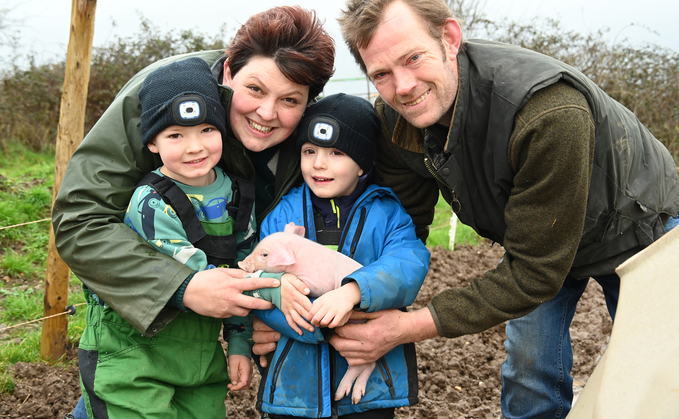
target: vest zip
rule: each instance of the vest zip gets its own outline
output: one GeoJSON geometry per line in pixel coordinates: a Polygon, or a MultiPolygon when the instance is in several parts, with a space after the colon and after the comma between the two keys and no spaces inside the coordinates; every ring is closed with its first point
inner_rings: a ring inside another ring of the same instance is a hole
{"type": "Polygon", "coordinates": [[[457,213],[461,210],[461,205],[457,197],[456,193],[438,174],[434,166],[429,157],[425,155],[424,160],[425,166],[432,176],[440,183],[446,186],[451,193],[453,201],[451,206],[454,212],[457,213]]]}
{"type": "Polygon", "coordinates": [[[385,382],[388,387],[391,397],[394,398],[396,397],[395,389],[393,383],[392,377],[387,362],[386,364],[386,359],[383,357],[378,360],[377,365],[380,372],[385,382]]]}
{"type": "Polygon", "coordinates": [[[282,366],[291,348],[294,341],[293,339],[289,339],[286,343],[286,345],[279,358],[275,366],[274,373],[272,377],[271,387],[270,394],[270,399],[269,403],[274,403],[274,396],[276,388],[276,383],[279,375],[281,371],[282,366]]]}

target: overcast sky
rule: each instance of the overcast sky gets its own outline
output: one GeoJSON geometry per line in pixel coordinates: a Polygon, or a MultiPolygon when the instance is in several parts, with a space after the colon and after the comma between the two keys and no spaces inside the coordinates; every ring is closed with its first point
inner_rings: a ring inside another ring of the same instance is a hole
{"type": "MultiPolygon", "coordinates": [[[[164,33],[170,29],[197,29],[207,35],[214,35],[222,24],[226,24],[227,39],[253,14],[278,5],[297,5],[314,10],[326,21],[326,28],[336,41],[337,54],[335,78],[362,77],[361,73],[344,45],[336,19],[345,2],[341,0],[231,0],[212,1],[196,0],[183,2],[172,0],[98,0],[95,21],[94,46],[101,46],[112,40],[115,35],[122,37],[131,35],[138,31],[140,14],[148,19],[164,33]]],[[[560,20],[562,28],[587,33],[608,27],[610,39],[619,41],[626,39],[635,44],[648,42],[679,51],[679,25],[675,22],[679,14],[679,0],[571,0],[567,1],[547,0],[479,0],[490,20],[499,21],[506,18],[525,24],[537,16],[548,16],[560,20]]],[[[71,0],[0,0],[0,8],[11,8],[10,17],[18,22],[22,46],[48,59],[58,60],[65,56],[68,41],[71,6],[71,0]]],[[[368,83],[360,82],[347,87],[346,83],[330,83],[326,89],[326,94],[342,90],[352,93],[351,89],[360,89],[364,94],[368,83]]]]}

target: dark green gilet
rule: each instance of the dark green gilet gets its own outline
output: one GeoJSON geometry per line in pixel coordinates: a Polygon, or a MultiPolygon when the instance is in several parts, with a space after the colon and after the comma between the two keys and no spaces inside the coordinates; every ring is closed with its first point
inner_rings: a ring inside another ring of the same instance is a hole
{"type": "MultiPolygon", "coordinates": [[[[610,97],[582,73],[564,63],[533,51],[501,43],[475,40],[465,42],[465,50],[458,55],[460,83],[453,121],[445,146],[441,146],[428,129],[422,130],[425,157],[434,162],[442,195],[453,207],[461,221],[475,229],[479,234],[502,244],[505,231],[504,212],[513,184],[514,174],[508,161],[508,144],[513,128],[515,116],[536,91],[558,82],[566,82],[584,95],[591,109],[596,131],[594,163],[588,198],[585,225],[571,274],[579,278],[613,272],[616,266],[664,234],[664,220],[679,212],[679,183],[675,164],[668,150],[639,121],[633,113],[610,97]]],[[[399,154],[422,176],[431,177],[420,154],[399,148],[399,154]]],[[[397,123],[407,124],[393,109],[387,106],[385,112],[392,132],[397,123]]]]}

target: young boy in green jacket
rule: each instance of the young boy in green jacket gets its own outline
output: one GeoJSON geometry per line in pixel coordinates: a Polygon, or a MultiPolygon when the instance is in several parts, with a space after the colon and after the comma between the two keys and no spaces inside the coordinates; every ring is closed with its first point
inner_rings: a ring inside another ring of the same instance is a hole
{"type": "MultiPolygon", "coordinates": [[[[222,137],[225,133],[226,113],[220,101],[217,83],[204,59],[190,58],[160,67],[147,76],[138,94],[142,107],[141,124],[143,142],[152,152],[160,155],[164,165],[144,178],[134,193],[125,216],[125,223],[158,250],[189,266],[197,272],[217,266],[231,267],[250,252],[256,237],[253,202],[243,198],[245,189],[254,186],[231,178],[217,165],[222,156],[222,137]]],[[[148,417],[194,417],[223,419],[226,415],[224,401],[228,390],[248,388],[252,372],[250,357],[251,330],[246,319],[231,317],[224,327],[228,348],[228,367],[219,338],[222,321],[196,314],[183,306],[183,294],[191,278],[183,283],[168,304],[179,309],[180,313],[169,325],[153,337],[146,337],[95,295],[86,290],[88,304],[87,325],[80,343],[81,355],[81,383],[89,418],[104,415],[111,418],[148,417]]]]}

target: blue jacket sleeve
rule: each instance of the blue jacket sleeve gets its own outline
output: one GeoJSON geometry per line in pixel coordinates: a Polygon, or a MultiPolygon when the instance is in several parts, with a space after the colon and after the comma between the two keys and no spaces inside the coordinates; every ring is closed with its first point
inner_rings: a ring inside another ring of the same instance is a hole
{"type": "MultiPolygon", "coordinates": [[[[423,283],[429,268],[430,254],[425,245],[416,237],[414,224],[399,202],[387,197],[381,197],[379,205],[375,205],[371,208],[370,219],[384,224],[374,230],[383,232],[383,243],[376,242],[372,243],[372,251],[380,257],[350,275],[344,282],[352,280],[356,281],[361,291],[361,298],[360,309],[371,312],[387,309],[406,307],[413,303],[423,283]]],[[[356,254],[356,259],[360,261],[361,255],[359,250],[356,254]]]]}
{"type": "Polygon", "coordinates": [[[286,336],[298,341],[309,344],[318,344],[326,341],[326,338],[320,329],[315,326],[313,334],[304,329],[301,329],[304,335],[300,335],[289,326],[283,313],[277,308],[267,310],[252,310],[253,313],[268,326],[286,336]]]}

